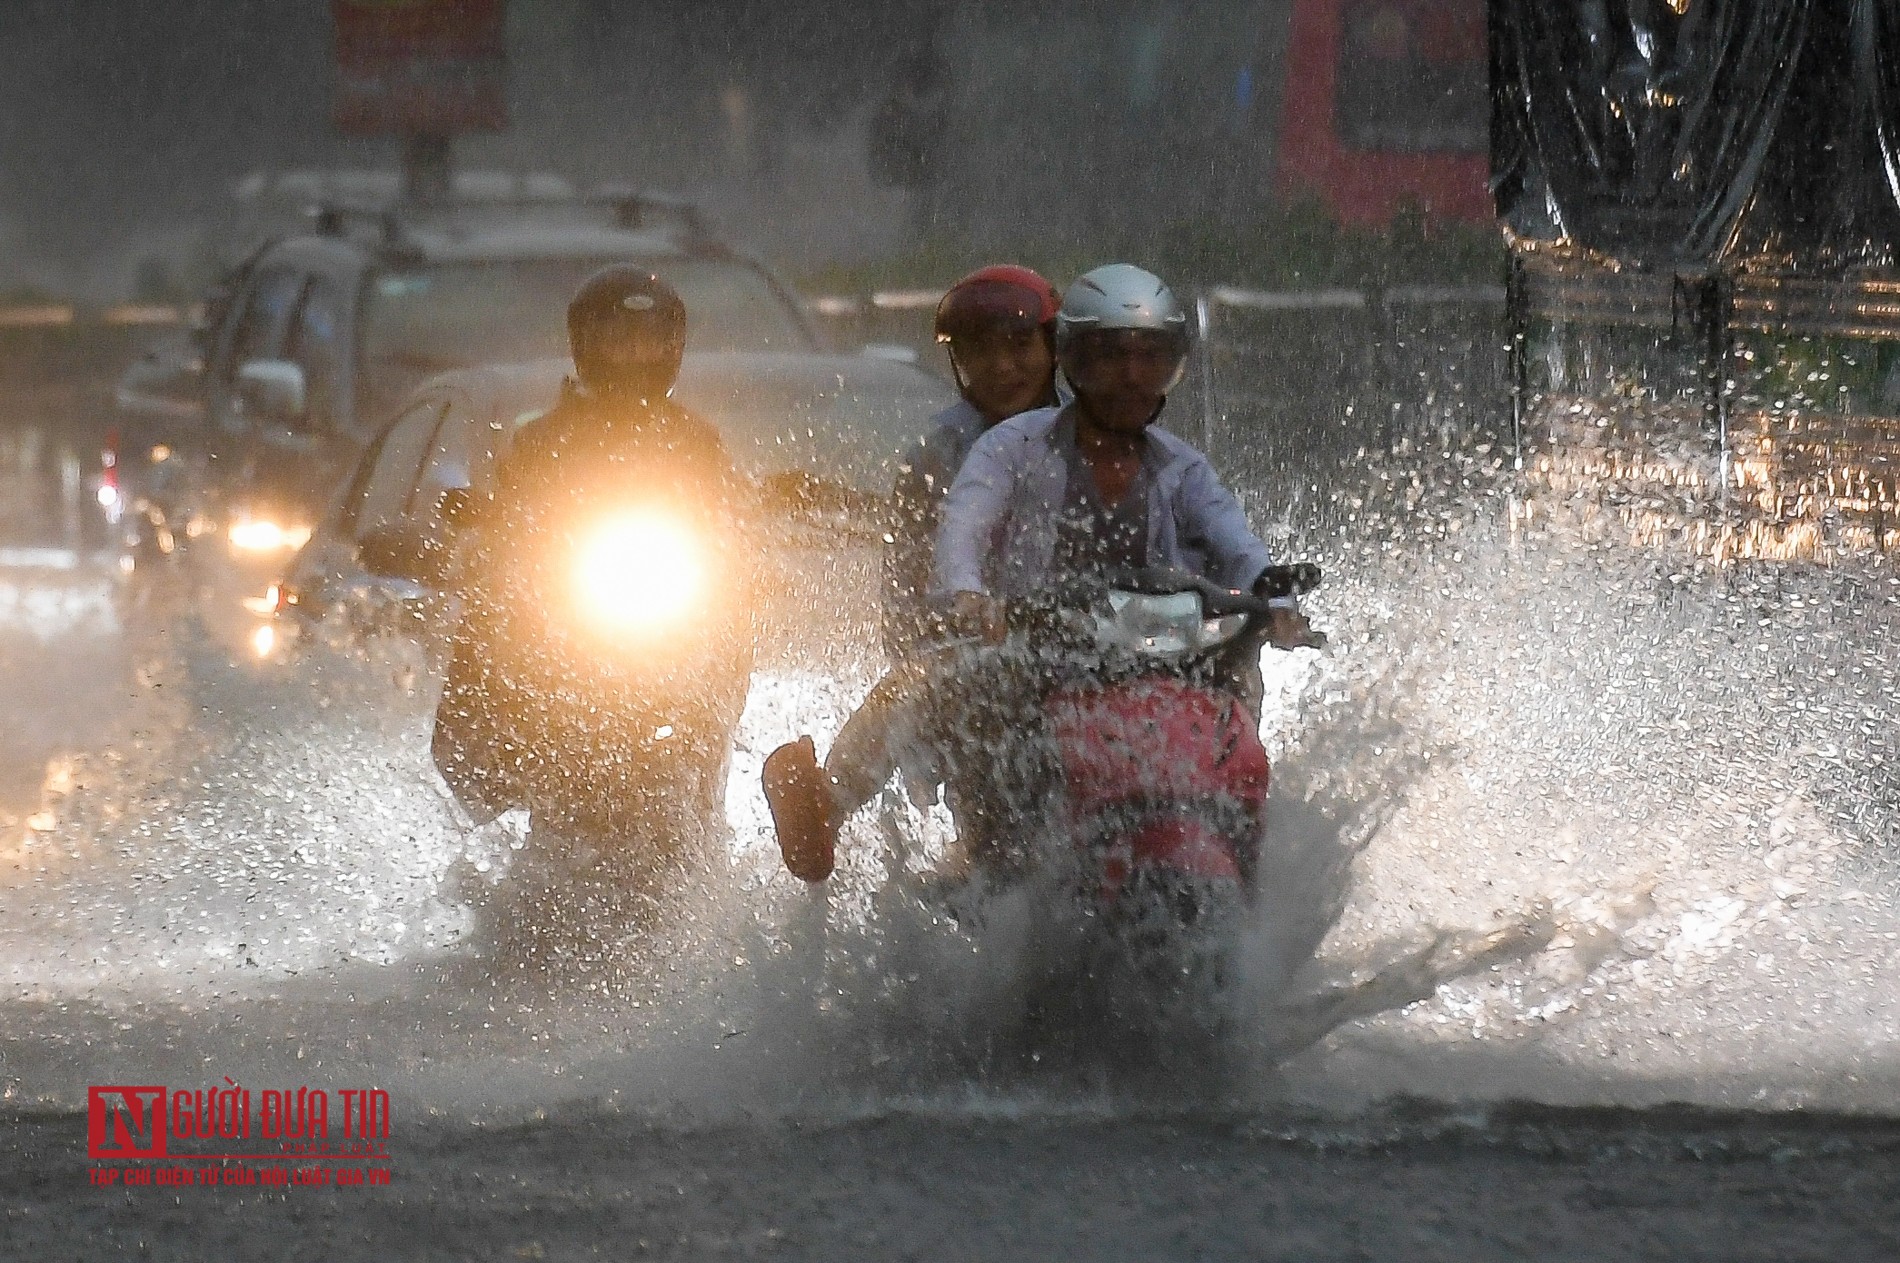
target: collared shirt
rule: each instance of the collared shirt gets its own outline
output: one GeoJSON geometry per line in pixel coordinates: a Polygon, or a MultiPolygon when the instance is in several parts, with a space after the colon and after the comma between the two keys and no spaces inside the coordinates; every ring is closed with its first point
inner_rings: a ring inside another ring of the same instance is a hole
{"type": "Polygon", "coordinates": [[[1148,499],[1158,460],[1145,435],[1138,440],[1139,469],[1119,503],[1107,505],[1099,493],[1094,471],[1077,443],[1074,416],[1066,416],[1051,434],[1067,465],[1067,485],[1064,503],[1058,520],[1053,566],[1058,576],[1082,578],[1113,569],[1133,569],[1146,565],[1148,499]]]}
{"type": "MultiPolygon", "coordinates": [[[[961,398],[933,416],[931,430],[905,453],[894,482],[885,561],[885,591],[882,630],[886,651],[895,661],[941,633],[941,619],[930,598],[934,548],[944,499],[973,446],[993,423],[966,399],[961,398]]],[[[1057,380],[1053,395],[1060,405],[1071,398],[1065,384],[1057,380]]]]}
{"type": "MultiPolygon", "coordinates": [[[[1023,414],[987,430],[972,448],[943,503],[931,590],[943,598],[964,590],[1016,597],[1046,590],[1054,577],[1058,526],[1071,475],[1056,432],[1068,409],[1050,407],[1023,414]]],[[[1197,449],[1161,427],[1151,425],[1145,433],[1155,466],[1147,489],[1145,564],[1190,569],[1230,588],[1249,588],[1272,561],[1268,548],[1251,530],[1241,506],[1197,449]]]]}

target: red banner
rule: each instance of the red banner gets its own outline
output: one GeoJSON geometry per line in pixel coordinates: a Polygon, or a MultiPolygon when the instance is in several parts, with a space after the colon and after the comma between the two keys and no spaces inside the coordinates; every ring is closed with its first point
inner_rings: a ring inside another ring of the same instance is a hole
{"type": "Polygon", "coordinates": [[[334,118],[339,129],[350,134],[451,134],[498,130],[506,126],[505,71],[505,0],[331,0],[336,30],[335,61],[337,72],[334,118]]]}

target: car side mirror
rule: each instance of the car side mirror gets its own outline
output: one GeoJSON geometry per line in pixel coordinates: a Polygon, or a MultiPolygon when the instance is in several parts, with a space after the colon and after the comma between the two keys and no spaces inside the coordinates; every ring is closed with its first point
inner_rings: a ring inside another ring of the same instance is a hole
{"type": "Polygon", "coordinates": [[[421,530],[405,525],[390,525],[372,529],[358,542],[358,558],[364,569],[377,576],[411,581],[427,587],[442,587],[447,575],[449,552],[421,530]]]}
{"type": "Polygon", "coordinates": [[[292,426],[303,420],[307,409],[307,391],[305,375],[301,367],[293,362],[277,360],[252,360],[240,366],[235,377],[235,391],[247,418],[292,426]]]}

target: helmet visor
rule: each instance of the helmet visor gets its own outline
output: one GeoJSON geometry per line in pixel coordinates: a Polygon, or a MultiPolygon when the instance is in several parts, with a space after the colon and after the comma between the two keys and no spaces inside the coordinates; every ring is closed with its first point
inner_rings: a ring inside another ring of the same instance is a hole
{"type": "Polygon", "coordinates": [[[662,394],[673,384],[684,352],[684,329],[674,314],[647,308],[631,309],[613,308],[592,318],[576,348],[576,363],[584,383],[598,389],[630,390],[645,397],[662,394]]]}
{"type": "Polygon", "coordinates": [[[593,352],[624,360],[662,360],[679,355],[684,345],[684,329],[673,313],[648,307],[635,309],[616,306],[602,313],[591,322],[587,339],[593,352]]]}
{"type": "Polygon", "coordinates": [[[1189,338],[1185,329],[1095,329],[1078,331],[1070,341],[1065,361],[1081,367],[1114,362],[1130,362],[1172,372],[1184,362],[1188,351],[1189,338]]]}
{"type": "Polygon", "coordinates": [[[936,321],[936,337],[939,342],[952,341],[995,330],[1034,329],[1045,323],[1046,298],[1029,287],[1004,281],[979,281],[959,286],[947,293],[939,306],[936,321]]]}

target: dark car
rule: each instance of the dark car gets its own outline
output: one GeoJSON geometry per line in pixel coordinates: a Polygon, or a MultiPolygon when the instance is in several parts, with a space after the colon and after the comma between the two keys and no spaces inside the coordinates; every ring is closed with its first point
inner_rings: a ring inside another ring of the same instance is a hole
{"type": "MultiPolygon", "coordinates": [[[[334,641],[386,630],[433,640],[454,618],[451,597],[414,578],[394,577],[376,557],[446,553],[445,492],[464,489],[478,494],[490,488],[496,463],[520,428],[550,408],[571,365],[564,358],[444,373],[419,387],[368,450],[301,553],[279,594],[280,630],[296,634],[316,630],[334,641]]],[[[911,365],[872,357],[698,346],[690,340],[675,398],[718,427],[738,467],[757,484],[759,512],[783,539],[795,541],[807,530],[826,546],[837,543],[841,532],[874,544],[898,457],[951,397],[947,385],[911,365]]]]}

